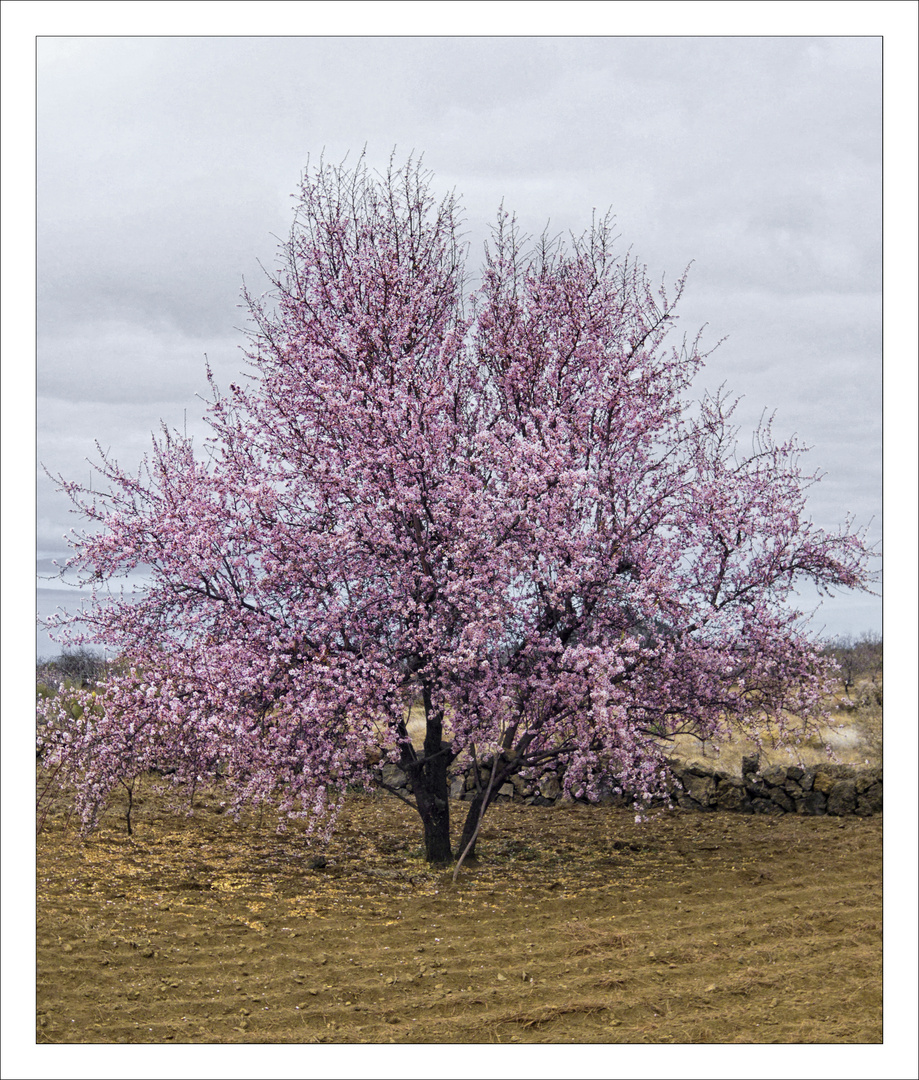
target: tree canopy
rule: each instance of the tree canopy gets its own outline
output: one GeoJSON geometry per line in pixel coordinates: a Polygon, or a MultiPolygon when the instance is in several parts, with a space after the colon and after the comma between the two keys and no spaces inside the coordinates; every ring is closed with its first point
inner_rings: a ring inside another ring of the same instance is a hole
{"type": "Polygon", "coordinates": [[[213,378],[206,452],[165,425],[137,473],[100,454],[102,490],[59,479],[91,527],[76,537],[69,567],[100,586],[91,608],[62,623],[67,640],[105,642],[122,661],[66,736],[44,703],[44,751],[78,782],[83,825],[90,828],[114,785],[157,764],[196,784],[220,771],[236,804],[264,801],[327,828],[346,785],[380,786],[379,763],[395,762],[408,774],[430,861],[445,862],[474,843],[477,826],[499,787],[516,773],[565,760],[565,785],[591,796],[610,775],[642,801],[662,788],[662,741],[678,732],[716,741],[732,731],[784,730],[786,714],[817,720],[831,667],[790,602],[796,583],[862,589],[871,581],[864,535],[847,523],[831,534],[805,516],[806,474],[797,440],[777,441],[767,420],[741,453],[730,400],[721,392],[694,402],[689,391],[705,360],[698,337],[670,341],[685,275],[666,291],[628,254],[617,254],[609,217],[568,241],[526,238],[503,210],[494,226],[477,287],[468,294],[459,207],[453,195],[436,201],[429,176],[415,160],[377,176],[361,161],[352,169],[321,164],[303,176],[294,222],[266,297],[245,296],[251,316],[247,375],[222,393],[213,378]],[[484,768],[456,853],[449,837],[448,768],[460,755],[484,768]],[[115,599],[101,587],[142,566],[151,580],[143,594],[115,599]],[[412,700],[424,706],[424,746],[410,740],[405,709],[412,700]]]}

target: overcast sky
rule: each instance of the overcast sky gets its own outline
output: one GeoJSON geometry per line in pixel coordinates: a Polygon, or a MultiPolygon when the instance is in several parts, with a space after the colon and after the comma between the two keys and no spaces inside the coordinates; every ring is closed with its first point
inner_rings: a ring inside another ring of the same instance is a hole
{"type": "MultiPolygon", "coordinates": [[[[241,368],[240,287],[267,288],[259,263],[274,264],[276,240],[290,226],[293,192],[307,160],[356,158],[364,146],[371,166],[422,152],[437,192],[455,189],[465,209],[473,270],[500,202],[531,232],[583,230],[594,208],[615,213],[622,246],[672,281],[693,260],[680,328],[691,333],[705,322],[709,344],[727,336],[700,379],[699,390],[726,385],[744,398],[740,418],[749,429],[764,410],[776,410],[778,435],[796,433],[812,447],[807,464],[826,472],[808,504],[817,523],[833,529],[849,510],[880,539],[881,491],[881,41],[878,37],[484,38],[43,38],[38,42],[38,457],[52,472],[87,480],[96,439],[125,465],[138,463],[159,421],[201,432],[205,353],[224,386],[241,368]]],[[[38,560],[67,557],[62,535],[77,523],[49,481],[38,472],[38,560]]],[[[824,603],[814,625],[829,634],[881,629],[879,599],[845,595],[824,603]]]]}

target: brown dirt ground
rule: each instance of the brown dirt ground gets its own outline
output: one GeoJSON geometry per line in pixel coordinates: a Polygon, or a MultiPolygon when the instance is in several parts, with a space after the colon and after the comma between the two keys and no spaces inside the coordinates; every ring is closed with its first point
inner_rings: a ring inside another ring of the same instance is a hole
{"type": "Polygon", "coordinates": [[[220,813],[219,793],[204,792],[192,817],[169,813],[154,781],[138,782],[131,838],[116,807],[92,837],[82,843],[62,812],[52,811],[37,841],[37,1042],[44,1043],[875,1043],[881,1042],[881,819],[775,816],[663,811],[639,825],[630,811],[611,808],[496,806],[485,821],[477,864],[462,868],[457,884],[421,859],[418,816],[391,796],[350,796],[321,868],[308,868],[314,855],[295,828],[279,836],[267,815],[234,822],[220,813]]]}

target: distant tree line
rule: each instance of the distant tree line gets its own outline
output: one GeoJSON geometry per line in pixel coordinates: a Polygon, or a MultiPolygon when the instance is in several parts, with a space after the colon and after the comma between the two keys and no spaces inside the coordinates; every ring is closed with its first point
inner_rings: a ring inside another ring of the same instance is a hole
{"type": "MultiPolygon", "coordinates": [[[[828,640],[822,651],[836,662],[845,693],[849,693],[860,680],[868,680],[874,683],[881,681],[883,673],[883,641],[880,633],[866,632],[858,636],[850,634],[838,635],[828,640]]],[[[53,659],[41,658],[36,665],[37,682],[47,687],[49,691],[56,692],[67,686],[91,689],[104,679],[112,665],[98,651],[82,646],[76,649],[66,650],[53,659]]]]}
{"type": "Polygon", "coordinates": [[[57,658],[39,660],[36,669],[37,683],[51,693],[56,693],[63,689],[72,688],[92,689],[105,678],[111,664],[99,653],[84,646],[74,649],[64,650],[57,658]]]}
{"type": "Polygon", "coordinates": [[[881,635],[873,632],[866,632],[857,637],[850,634],[836,636],[828,641],[824,648],[824,653],[835,661],[839,668],[840,679],[843,684],[844,690],[847,696],[859,681],[867,680],[874,684],[881,683],[883,672],[883,644],[881,635]]]}

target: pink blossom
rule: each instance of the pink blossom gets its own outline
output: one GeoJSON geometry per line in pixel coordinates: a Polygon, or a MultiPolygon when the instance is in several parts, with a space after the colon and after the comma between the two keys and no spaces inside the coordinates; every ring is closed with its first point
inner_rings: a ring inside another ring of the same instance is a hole
{"type": "Polygon", "coordinates": [[[669,345],[686,275],[666,294],[629,255],[615,254],[610,220],[602,219],[568,245],[522,237],[512,216],[500,213],[486,256],[481,285],[467,300],[458,206],[452,196],[436,203],[426,175],[412,162],[377,179],[361,163],[352,171],[321,165],[303,178],[294,225],[268,298],[246,297],[250,313],[249,378],[223,395],[213,382],[206,453],[165,425],[138,473],[125,471],[100,451],[101,490],[59,480],[92,527],[74,538],[67,570],[107,584],[143,565],[152,584],[140,595],[96,599],[84,613],[64,619],[64,640],[104,642],[122,658],[94,706],[81,694],[84,720],[74,722],[43,703],[43,747],[79,785],[80,816],[88,829],[119,780],[168,764],[179,782],[221,775],[231,794],[230,810],[266,801],[327,831],[348,784],[380,785],[366,750],[375,743],[407,773],[432,860],[449,858],[447,766],[459,756],[478,764],[483,786],[472,803],[460,847],[468,845],[494,792],[514,774],[566,762],[565,789],[597,797],[604,777],[638,794],[639,809],[664,788],[661,743],[679,732],[714,741],[737,729],[758,736],[770,720],[784,733],[786,713],[817,721],[830,670],[790,604],[796,584],[808,579],[826,590],[867,588],[869,550],[851,523],[829,534],[805,517],[805,491],[818,477],[802,470],[803,445],[776,441],[766,420],[747,455],[739,449],[732,402],[720,393],[690,404],[686,396],[705,359],[698,337],[669,345]],[[427,722],[423,749],[406,736],[406,704],[421,701],[427,722]]]}

